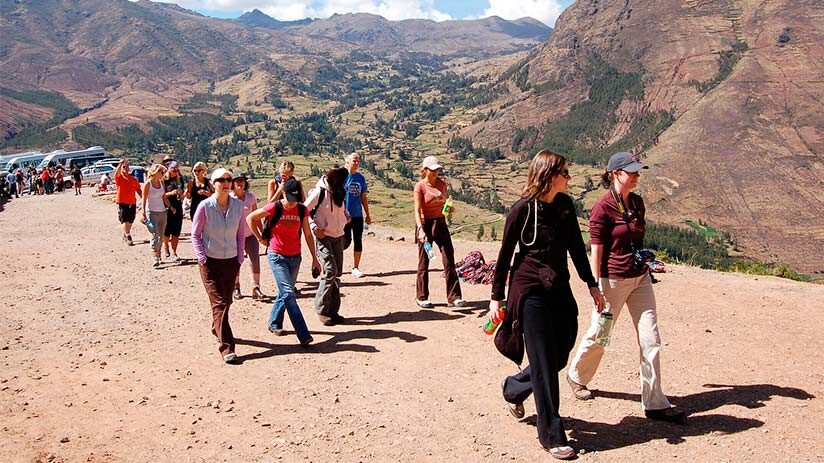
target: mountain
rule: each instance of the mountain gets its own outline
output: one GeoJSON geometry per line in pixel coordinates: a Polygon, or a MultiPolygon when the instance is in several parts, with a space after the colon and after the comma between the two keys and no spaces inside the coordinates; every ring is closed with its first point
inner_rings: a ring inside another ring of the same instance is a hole
{"type": "MultiPolygon", "coordinates": [[[[514,21],[507,21],[495,16],[483,19],[435,22],[431,20],[415,19],[392,21],[376,15],[363,13],[336,14],[326,19],[318,19],[306,24],[290,28],[294,33],[314,37],[320,36],[357,45],[373,53],[384,54],[415,52],[460,56],[486,56],[528,49],[546,40],[550,35],[553,29],[536,20],[527,17],[514,21]]],[[[252,12],[237,19],[244,23],[274,29],[283,29],[286,23],[275,20],[260,12],[252,12]],[[248,18],[253,14],[253,20],[248,18]]]]}
{"type": "MultiPolygon", "coordinates": [[[[0,3],[0,139],[56,118],[54,105],[47,100],[68,97],[81,115],[65,122],[64,128],[91,122],[107,130],[132,123],[145,124],[161,115],[171,115],[196,94],[209,92],[216,83],[230,79],[245,80],[253,73],[260,84],[270,77],[291,79],[286,83],[301,84],[301,80],[309,80],[324,62],[360,50],[376,54],[417,52],[455,57],[480,56],[486,57],[515,52],[541,43],[549,33],[548,27],[529,19],[509,22],[497,18],[439,23],[418,20],[393,22],[371,15],[337,15],[327,20],[279,22],[256,10],[236,20],[212,19],[174,5],[142,0],[35,0],[0,3]]],[[[263,90],[250,99],[268,94],[263,90]]]]}
{"type": "Polygon", "coordinates": [[[299,26],[309,24],[314,21],[309,18],[293,21],[280,21],[269,16],[257,9],[253,9],[252,11],[244,13],[244,14],[236,19],[237,22],[250,26],[277,30],[293,26],[299,26]]]}
{"type": "Polygon", "coordinates": [[[713,2],[671,0],[625,0],[617,1],[578,1],[561,15],[550,40],[503,76],[499,98],[488,107],[493,116],[464,130],[478,143],[510,152],[552,147],[583,163],[602,163],[611,152],[628,149],[644,152],[653,167],[644,178],[645,194],[652,219],[682,225],[685,220],[708,221],[712,228],[728,232],[746,254],[765,261],[786,263],[808,272],[824,271],[824,226],[819,212],[824,206],[824,114],[819,110],[824,97],[824,36],[820,2],[812,0],[721,1],[713,2]]]}

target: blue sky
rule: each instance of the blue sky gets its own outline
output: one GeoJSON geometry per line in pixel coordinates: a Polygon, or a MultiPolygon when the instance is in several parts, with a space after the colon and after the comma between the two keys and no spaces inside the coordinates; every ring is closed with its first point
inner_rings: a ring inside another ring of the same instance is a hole
{"type": "Polygon", "coordinates": [[[223,18],[235,18],[246,12],[256,8],[277,19],[284,20],[301,19],[305,17],[317,17],[324,18],[336,13],[364,12],[378,14],[392,20],[398,20],[412,18],[425,18],[439,21],[450,19],[471,19],[495,15],[508,19],[516,19],[527,15],[553,26],[557,17],[574,0],[163,0],[172,2],[209,16],[223,18]]]}

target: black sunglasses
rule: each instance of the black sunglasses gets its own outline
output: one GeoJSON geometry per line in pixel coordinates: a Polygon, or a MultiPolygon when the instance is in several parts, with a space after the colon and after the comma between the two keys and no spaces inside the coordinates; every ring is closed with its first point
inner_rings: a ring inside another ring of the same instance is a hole
{"type": "Polygon", "coordinates": [[[215,179],[214,182],[217,183],[232,182],[232,180],[231,178],[227,178],[221,177],[222,178],[215,179]]]}
{"type": "Polygon", "coordinates": [[[560,175],[567,179],[570,179],[571,177],[569,170],[570,169],[564,169],[558,173],[560,175]]]}

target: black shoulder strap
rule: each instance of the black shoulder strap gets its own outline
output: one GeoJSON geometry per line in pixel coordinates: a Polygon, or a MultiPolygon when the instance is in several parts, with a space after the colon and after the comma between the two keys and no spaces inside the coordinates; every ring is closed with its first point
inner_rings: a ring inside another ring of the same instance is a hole
{"type": "Polygon", "coordinates": [[[280,219],[283,213],[283,206],[280,201],[276,201],[273,212],[270,218],[269,218],[263,231],[263,237],[268,240],[271,239],[273,229],[276,225],[280,219]]]}
{"type": "Polygon", "coordinates": [[[320,189],[318,199],[316,204],[312,210],[310,212],[310,217],[314,218],[316,214],[318,209],[321,205],[325,198],[326,190],[324,187],[320,186],[318,188],[320,189]]]}

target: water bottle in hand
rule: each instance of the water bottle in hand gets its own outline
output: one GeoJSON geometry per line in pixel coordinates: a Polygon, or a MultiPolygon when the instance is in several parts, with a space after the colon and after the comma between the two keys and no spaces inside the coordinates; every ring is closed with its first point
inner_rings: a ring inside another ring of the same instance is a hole
{"type": "Polygon", "coordinates": [[[613,316],[610,311],[610,307],[608,303],[603,312],[601,312],[598,322],[598,330],[596,336],[595,342],[604,347],[608,347],[611,342],[611,334],[613,327],[613,316]]]}
{"type": "Polygon", "coordinates": [[[488,335],[492,335],[503,320],[505,316],[506,308],[503,304],[499,309],[489,314],[489,316],[483,327],[483,331],[488,335]]]}
{"type": "Polygon", "coordinates": [[[436,256],[433,248],[431,242],[427,241],[426,241],[423,246],[426,253],[429,259],[431,260],[435,259],[436,256]]]}
{"type": "Polygon", "coordinates": [[[147,228],[150,233],[154,233],[154,226],[152,222],[147,218],[142,222],[147,228]]]}

